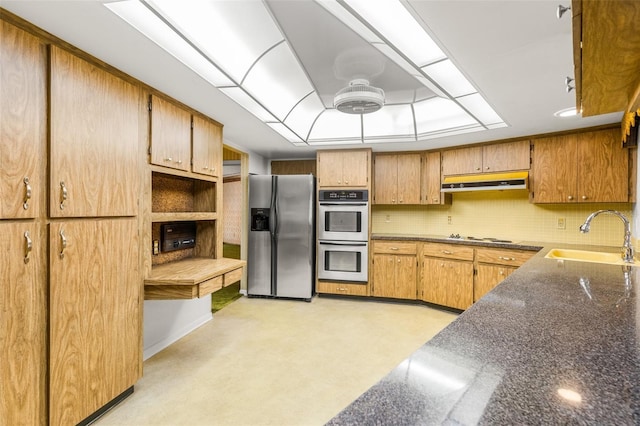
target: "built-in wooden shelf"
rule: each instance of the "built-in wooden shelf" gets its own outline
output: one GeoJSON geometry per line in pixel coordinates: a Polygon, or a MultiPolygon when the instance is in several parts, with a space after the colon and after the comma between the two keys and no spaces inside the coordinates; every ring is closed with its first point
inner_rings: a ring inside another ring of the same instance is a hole
{"type": "Polygon", "coordinates": [[[242,278],[243,272],[246,262],[242,260],[223,258],[216,259],[204,258],[190,258],[153,267],[150,275],[145,280],[145,300],[190,299],[202,297],[238,281],[242,278]]]}
{"type": "Polygon", "coordinates": [[[176,176],[203,181],[212,182],[218,182],[220,178],[191,172],[168,168],[156,165],[151,164],[149,167],[152,172],[156,173],[160,173],[168,175],[176,176]]]}
{"type": "Polygon", "coordinates": [[[151,222],[165,222],[188,221],[203,221],[218,220],[218,213],[214,212],[184,212],[180,213],[170,212],[155,212],[151,214],[151,222]]]}

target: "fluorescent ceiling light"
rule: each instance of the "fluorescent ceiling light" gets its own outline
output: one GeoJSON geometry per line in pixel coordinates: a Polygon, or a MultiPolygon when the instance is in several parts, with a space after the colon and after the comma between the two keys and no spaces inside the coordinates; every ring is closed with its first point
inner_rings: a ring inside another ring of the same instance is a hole
{"type": "Polygon", "coordinates": [[[447,59],[422,68],[428,76],[438,83],[441,87],[453,97],[457,97],[477,92],[477,91],[474,87],[450,60],[447,59]]]}
{"type": "Polygon", "coordinates": [[[414,104],[417,133],[423,135],[444,130],[474,126],[479,126],[478,122],[453,101],[446,99],[435,98],[422,101],[414,104]]]}
{"type": "Polygon", "coordinates": [[[363,116],[363,121],[364,137],[365,141],[383,138],[392,135],[398,138],[411,138],[415,140],[415,131],[413,113],[411,105],[389,105],[376,112],[369,114],[363,116]]]}
{"type": "Polygon", "coordinates": [[[572,117],[578,115],[578,113],[575,107],[569,107],[571,108],[567,108],[554,112],[554,116],[562,118],[572,117]]]}
{"type": "Polygon", "coordinates": [[[416,20],[399,1],[377,1],[372,5],[371,0],[345,0],[346,4],[353,9],[391,43],[401,51],[412,61],[420,67],[445,58],[445,54],[416,20]]]}
{"type": "Polygon", "coordinates": [[[159,46],[202,77],[215,86],[232,85],[232,81],[207,59],[200,54],[186,41],[176,33],[148,8],[138,1],[122,1],[120,2],[106,3],[105,6],[118,16],[159,46]]]}
{"type": "Polygon", "coordinates": [[[278,122],[268,122],[267,124],[290,142],[294,142],[301,143],[305,144],[300,137],[299,137],[289,129],[283,124],[278,122]]]}
{"type": "Polygon", "coordinates": [[[242,89],[238,87],[225,87],[220,89],[223,93],[264,122],[277,121],[270,113],[252,98],[242,89]]]}
{"type": "Polygon", "coordinates": [[[171,0],[148,0],[151,5],[176,26],[178,30],[200,47],[210,58],[230,75],[236,82],[240,82],[257,59],[267,50],[284,39],[262,1],[227,1],[205,0],[182,2],[171,0]]]}
{"type": "Polygon", "coordinates": [[[324,110],[325,112],[325,108],[315,92],[304,99],[292,110],[284,121],[286,125],[294,131],[303,136],[307,136],[315,121],[324,110]]]}
{"type": "Polygon", "coordinates": [[[259,59],[247,76],[243,84],[246,91],[254,96],[257,100],[268,108],[278,119],[283,120],[297,104],[314,90],[289,47],[286,43],[281,43],[259,59]]]}
{"type": "Polygon", "coordinates": [[[503,123],[502,119],[478,92],[474,94],[457,98],[457,101],[462,105],[481,122],[486,125],[503,123]]]}
{"type": "Polygon", "coordinates": [[[374,33],[355,17],[350,13],[335,0],[315,0],[317,4],[321,5],[324,8],[367,41],[370,43],[380,43],[382,42],[379,37],[374,34],[374,33]]]}
{"type": "Polygon", "coordinates": [[[347,139],[350,140],[356,139],[361,140],[361,115],[345,114],[333,109],[327,109],[319,116],[312,128],[309,137],[309,143],[312,140],[333,140],[338,141],[347,139]]]}

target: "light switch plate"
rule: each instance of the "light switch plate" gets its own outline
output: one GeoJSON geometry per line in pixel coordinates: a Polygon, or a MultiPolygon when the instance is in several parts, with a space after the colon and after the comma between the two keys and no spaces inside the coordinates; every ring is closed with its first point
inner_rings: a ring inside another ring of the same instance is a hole
{"type": "Polygon", "coordinates": [[[557,219],[557,229],[566,229],[566,219],[563,217],[561,217],[557,219]]]}

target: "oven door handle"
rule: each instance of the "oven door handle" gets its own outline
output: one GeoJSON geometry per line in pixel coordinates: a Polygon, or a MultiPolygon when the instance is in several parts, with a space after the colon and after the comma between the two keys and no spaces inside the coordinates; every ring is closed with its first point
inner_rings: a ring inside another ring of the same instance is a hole
{"type": "Polygon", "coordinates": [[[320,241],[319,244],[321,245],[325,245],[346,246],[352,246],[363,247],[367,245],[366,241],[362,243],[356,242],[328,242],[320,241]]]}
{"type": "Polygon", "coordinates": [[[360,203],[340,202],[320,202],[319,205],[322,206],[367,206],[367,203],[360,203]]]}

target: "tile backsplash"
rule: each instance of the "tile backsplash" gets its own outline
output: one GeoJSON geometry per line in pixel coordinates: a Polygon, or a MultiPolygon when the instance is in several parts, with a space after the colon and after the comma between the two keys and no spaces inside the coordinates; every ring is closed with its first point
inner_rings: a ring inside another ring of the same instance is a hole
{"type": "Polygon", "coordinates": [[[591,212],[602,209],[611,209],[619,211],[632,221],[632,203],[580,204],[529,204],[527,190],[511,190],[509,191],[490,191],[462,193],[454,193],[452,204],[445,206],[372,206],[372,233],[381,233],[448,235],[454,232],[463,236],[489,237],[519,241],[530,241],[619,246],[623,243],[624,229],[622,221],[613,215],[601,215],[593,220],[590,233],[580,234],[579,227],[591,212]],[[560,229],[564,223],[564,229],[560,229]]]}

